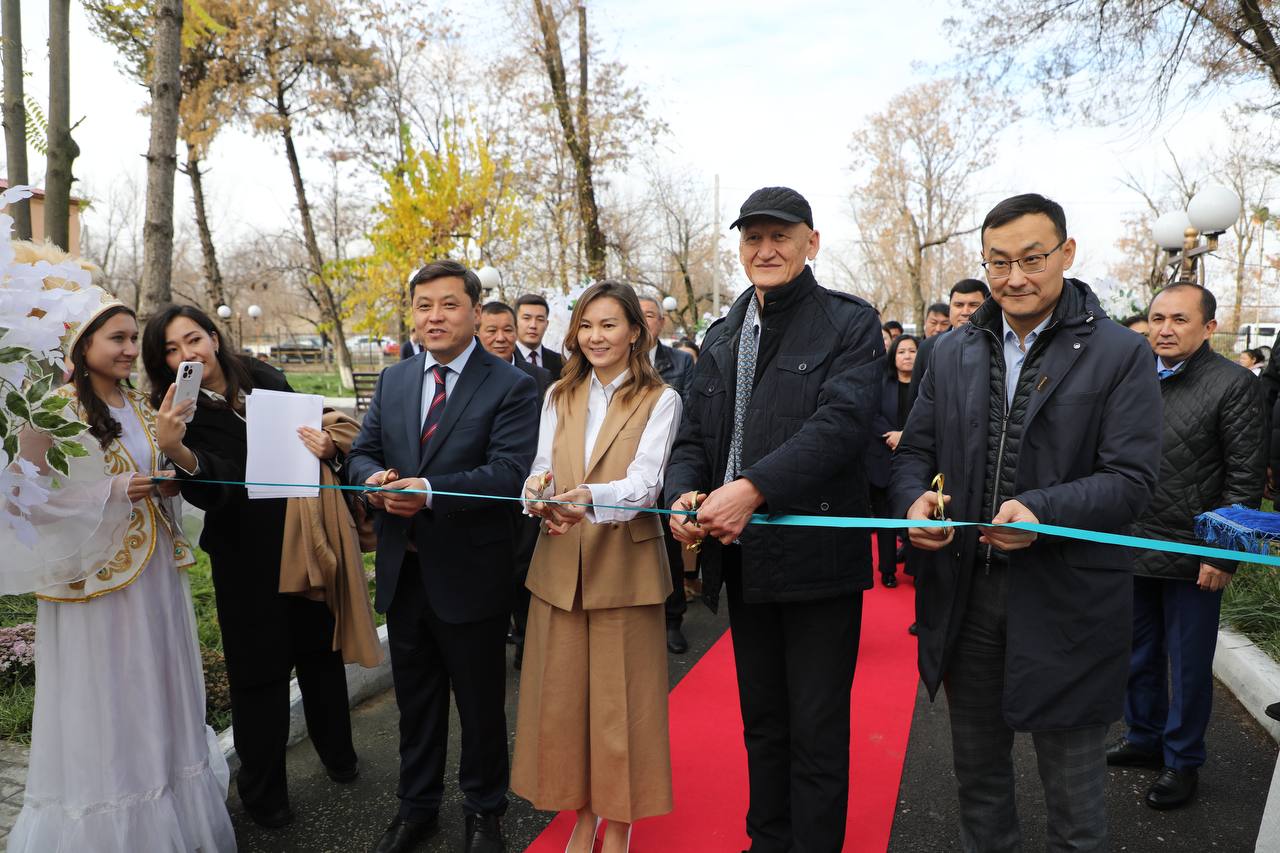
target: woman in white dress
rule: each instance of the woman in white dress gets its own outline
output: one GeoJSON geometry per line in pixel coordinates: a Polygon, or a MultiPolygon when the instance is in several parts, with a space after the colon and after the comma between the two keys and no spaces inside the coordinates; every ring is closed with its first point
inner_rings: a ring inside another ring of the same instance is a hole
{"type": "MultiPolygon", "coordinates": [[[[35,712],[25,801],[8,841],[8,851],[85,851],[129,853],[179,851],[232,852],[237,844],[226,807],[227,767],[212,730],[205,724],[205,693],[189,583],[185,570],[194,557],[181,532],[169,488],[157,489],[150,479],[160,465],[153,416],[143,395],[125,385],[138,354],[138,324],[132,311],[102,291],[102,304],[63,337],[63,351],[75,376],[61,391],[71,397],[79,419],[91,425],[82,442],[104,464],[112,495],[99,505],[104,529],[116,530],[114,541],[100,550],[78,580],[38,590],[35,712]],[[111,528],[124,495],[126,523],[111,528]]],[[[43,467],[42,434],[25,435],[22,455],[43,467]]],[[[60,531],[51,519],[36,531],[56,543],[60,531]]],[[[75,497],[58,493],[79,487],[69,484],[51,491],[52,500],[75,497]]]]}

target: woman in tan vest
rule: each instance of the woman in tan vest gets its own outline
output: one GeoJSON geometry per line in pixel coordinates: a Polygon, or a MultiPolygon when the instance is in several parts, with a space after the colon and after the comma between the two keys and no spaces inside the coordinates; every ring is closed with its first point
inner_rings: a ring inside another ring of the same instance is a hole
{"type": "Polygon", "coordinates": [[[660,499],[662,475],[680,418],[680,397],[662,382],[649,357],[652,347],[637,296],[628,285],[603,280],[587,289],[576,303],[565,342],[566,362],[561,379],[549,391],[541,417],[538,451],[525,490],[527,512],[545,519],[527,577],[531,599],[519,704],[511,789],[544,810],[576,810],[577,820],[566,853],[589,853],[602,820],[608,820],[603,848],[606,853],[627,851],[632,822],[672,810],[668,729],[664,601],[672,589],[659,516],[644,511],[660,499]]]}

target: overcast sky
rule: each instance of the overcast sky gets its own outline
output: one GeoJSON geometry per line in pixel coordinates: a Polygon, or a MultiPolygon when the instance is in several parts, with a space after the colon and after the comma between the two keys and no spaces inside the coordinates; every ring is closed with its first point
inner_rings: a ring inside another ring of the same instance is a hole
{"type": "MultiPolygon", "coordinates": [[[[714,174],[722,179],[721,223],[728,225],[745,195],[760,185],[787,184],[810,199],[826,246],[846,244],[857,239],[848,199],[856,178],[849,170],[851,132],[904,87],[927,78],[919,68],[950,55],[940,21],[954,11],[948,3],[911,0],[872,4],[816,0],[802,4],[700,0],[696,3],[647,3],[595,0],[588,6],[605,54],[627,64],[629,79],[646,90],[652,109],[670,125],[665,158],[703,178],[709,198],[714,174]]],[[[996,165],[976,182],[979,209],[1015,192],[1038,191],[1063,203],[1080,250],[1074,273],[1089,281],[1104,277],[1122,215],[1140,206],[1140,200],[1118,182],[1127,171],[1143,177],[1159,174],[1166,140],[1183,156],[1208,148],[1219,134],[1216,116],[1229,103],[1225,94],[1221,101],[1197,106],[1154,132],[1130,128],[1052,128],[1034,121],[1024,122],[999,139],[996,165]]],[[[101,200],[122,173],[133,172],[142,188],[148,122],[139,112],[147,93],[116,69],[114,52],[91,33],[79,4],[72,4],[72,112],[82,153],[76,163],[77,189],[101,200]]],[[[289,224],[294,196],[279,143],[233,131],[220,134],[211,151],[209,181],[215,236],[221,240],[252,229],[277,230],[289,224]]],[[[23,3],[29,93],[47,103],[46,4],[23,3]]],[[[455,17],[480,50],[505,37],[503,2],[491,0],[457,9],[455,17]]],[[[178,216],[192,216],[186,181],[178,177],[178,216]]],[[[43,174],[43,161],[31,160],[32,178],[43,174]]],[[[321,166],[313,161],[307,174],[321,178],[321,166]]]]}

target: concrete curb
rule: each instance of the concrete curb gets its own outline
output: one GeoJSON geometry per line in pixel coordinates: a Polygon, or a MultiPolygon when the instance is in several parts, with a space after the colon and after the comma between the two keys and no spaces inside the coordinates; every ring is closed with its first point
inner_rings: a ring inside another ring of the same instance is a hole
{"type": "MultiPolygon", "coordinates": [[[[1265,715],[1265,708],[1270,704],[1280,700],[1280,665],[1259,649],[1246,637],[1224,626],[1219,631],[1214,661],[1214,673],[1276,741],[1280,743],[1280,723],[1265,715]]],[[[1254,853],[1280,853],[1280,762],[1277,762],[1254,853]]]]}
{"type": "MultiPolygon", "coordinates": [[[[345,666],[348,691],[349,706],[353,707],[363,701],[392,687],[391,666],[389,656],[387,626],[378,627],[377,632],[383,656],[382,662],[374,668],[365,668],[356,663],[345,666]]],[[[292,746],[307,736],[300,689],[295,677],[290,683],[290,730],[288,744],[292,746]]],[[[219,745],[229,765],[232,776],[239,770],[239,759],[234,747],[232,730],[229,728],[219,734],[219,745]]]]}

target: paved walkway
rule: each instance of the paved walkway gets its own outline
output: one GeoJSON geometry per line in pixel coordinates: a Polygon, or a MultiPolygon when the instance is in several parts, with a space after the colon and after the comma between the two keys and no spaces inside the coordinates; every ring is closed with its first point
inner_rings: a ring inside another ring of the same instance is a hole
{"type": "Polygon", "coordinates": [[[29,753],[28,747],[0,740],[0,845],[4,845],[21,809],[23,801],[29,753]]]}

